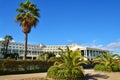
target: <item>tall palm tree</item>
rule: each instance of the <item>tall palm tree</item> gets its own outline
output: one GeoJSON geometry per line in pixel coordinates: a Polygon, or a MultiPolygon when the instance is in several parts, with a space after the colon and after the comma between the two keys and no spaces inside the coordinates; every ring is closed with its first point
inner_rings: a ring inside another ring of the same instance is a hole
{"type": "Polygon", "coordinates": [[[25,44],[24,42],[25,47],[25,51],[23,59],[25,60],[27,55],[27,47],[28,33],[30,33],[32,27],[34,26],[35,27],[39,21],[38,18],[39,16],[40,18],[39,13],[39,9],[36,8],[38,7],[34,4],[30,2],[30,0],[25,1],[27,2],[21,2],[20,4],[20,8],[18,8],[15,10],[19,13],[16,17],[16,21],[19,22],[21,27],[22,27],[22,31],[25,35],[25,44]]]}

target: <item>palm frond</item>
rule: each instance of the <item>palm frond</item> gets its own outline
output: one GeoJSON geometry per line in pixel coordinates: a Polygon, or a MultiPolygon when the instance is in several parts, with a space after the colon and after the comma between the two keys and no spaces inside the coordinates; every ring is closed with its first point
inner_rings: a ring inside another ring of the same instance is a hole
{"type": "MultiPolygon", "coordinates": [[[[20,26],[27,26],[29,28],[36,27],[37,23],[39,22],[38,17],[40,16],[39,9],[37,9],[36,4],[31,3],[30,0],[25,1],[27,2],[21,2],[20,4],[20,8],[17,8],[16,11],[20,14],[17,15],[15,19],[17,21],[15,22],[20,22],[20,26]]],[[[29,33],[31,29],[29,29],[28,31],[29,33]]]]}

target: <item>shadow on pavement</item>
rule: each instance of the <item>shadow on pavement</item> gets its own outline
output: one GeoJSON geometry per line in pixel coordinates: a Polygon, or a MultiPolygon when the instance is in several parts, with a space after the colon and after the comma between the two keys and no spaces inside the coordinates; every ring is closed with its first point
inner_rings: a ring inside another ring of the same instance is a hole
{"type": "Polygon", "coordinates": [[[98,78],[105,79],[109,78],[109,76],[105,75],[97,74],[91,75],[93,74],[86,74],[84,80],[98,80],[98,78]]]}

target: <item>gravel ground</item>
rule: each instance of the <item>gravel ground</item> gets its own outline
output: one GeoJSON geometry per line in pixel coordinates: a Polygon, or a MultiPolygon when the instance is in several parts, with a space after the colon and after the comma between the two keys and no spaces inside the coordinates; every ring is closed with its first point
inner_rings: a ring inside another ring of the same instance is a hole
{"type": "MultiPolygon", "coordinates": [[[[95,72],[94,70],[90,69],[89,70],[85,70],[85,79],[83,80],[120,80],[120,72],[111,72],[107,73],[101,72],[95,72]]],[[[47,73],[35,73],[33,74],[21,74],[17,75],[19,74],[15,75],[6,75],[0,76],[0,80],[45,80],[46,76],[47,73]]]]}

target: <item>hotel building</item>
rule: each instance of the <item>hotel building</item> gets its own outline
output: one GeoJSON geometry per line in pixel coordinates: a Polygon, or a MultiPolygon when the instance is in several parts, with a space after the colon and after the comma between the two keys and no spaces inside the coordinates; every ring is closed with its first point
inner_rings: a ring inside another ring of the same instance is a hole
{"type": "MultiPolygon", "coordinates": [[[[65,45],[51,45],[37,44],[38,45],[32,44],[28,44],[28,49],[27,58],[32,59],[34,59],[41,54],[45,52],[51,52],[55,54],[55,55],[59,55],[61,52],[62,51],[57,48],[59,48],[63,49],[64,52],[66,50],[66,46],[68,46],[71,50],[75,50],[79,48],[80,51],[82,55],[86,57],[90,60],[92,60],[97,56],[103,53],[107,53],[109,51],[97,48],[93,48],[84,46],[81,46],[77,44],[65,45]]],[[[8,47],[8,53],[18,53],[20,58],[23,58],[24,54],[24,44],[22,43],[15,42],[11,42],[8,47]]],[[[0,51],[2,47],[3,46],[0,46],[0,51]]]]}

